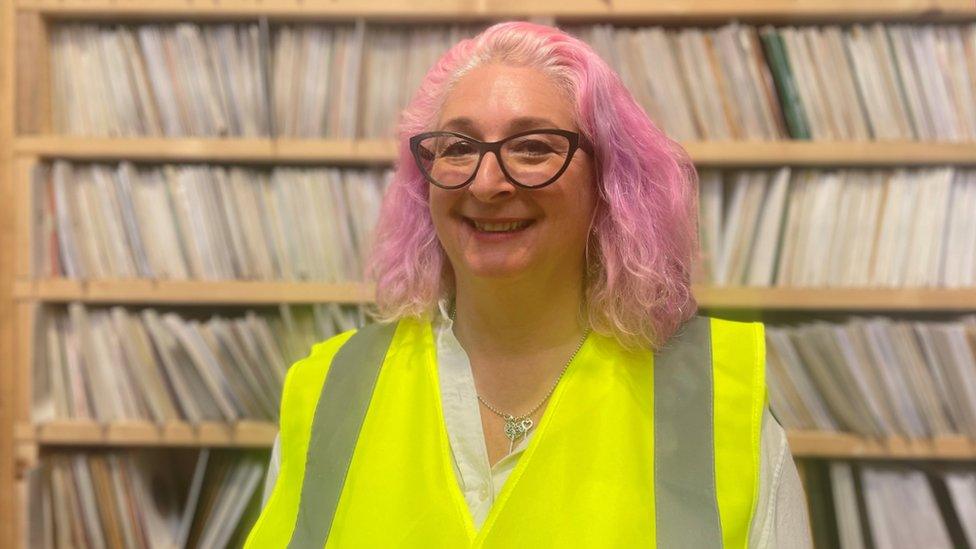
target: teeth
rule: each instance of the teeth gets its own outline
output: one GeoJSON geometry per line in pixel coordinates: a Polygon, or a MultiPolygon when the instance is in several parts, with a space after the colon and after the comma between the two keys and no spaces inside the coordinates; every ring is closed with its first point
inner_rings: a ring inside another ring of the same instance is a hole
{"type": "Polygon", "coordinates": [[[528,221],[513,222],[507,223],[480,223],[475,221],[474,224],[478,230],[489,232],[507,232],[522,228],[528,225],[528,221]]]}

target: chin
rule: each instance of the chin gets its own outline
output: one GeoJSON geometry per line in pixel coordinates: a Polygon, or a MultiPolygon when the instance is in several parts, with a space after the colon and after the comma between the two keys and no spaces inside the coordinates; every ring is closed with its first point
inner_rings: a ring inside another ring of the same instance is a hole
{"type": "Polygon", "coordinates": [[[484,258],[477,258],[466,261],[467,270],[470,275],[480,278],[505,280],[503,279],[517,279],[531,271],[531,266],[530,262],[506,260],[501,261],[487,260],[484,258]]]}

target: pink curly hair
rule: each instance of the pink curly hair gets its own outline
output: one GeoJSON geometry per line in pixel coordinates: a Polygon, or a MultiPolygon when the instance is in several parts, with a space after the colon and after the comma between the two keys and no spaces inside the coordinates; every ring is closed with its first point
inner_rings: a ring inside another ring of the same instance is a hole
{"type": "Polygon", "coordinates": [[[409,148],[409,136],[433,129],[441,105],[455,82],[473,68],[488,63],[539,68],[575,100],[578,127],[594,146],[599,197],[587,252],[588,261],[585,288],[585,317],[593,331],[614,337],[627,348],[661,347],[697,309],[690,287],[691,267],[697,248],[697,175],[684,150],[655,126],[609,66],[586,43],[555,28],[523,22],[494,24],[472,39],[463,40],[447,51],[427,74],[403,115],[398,128],[399,147],[397,168],[383,202],[367,272],[368,278],[376,282],[376,317],[385,322],[407,316],[427,318],[435,311],[438,299],[454,294],[453,270],[436,235],[428,206],[428,184],[414,163],[409,148]]]}

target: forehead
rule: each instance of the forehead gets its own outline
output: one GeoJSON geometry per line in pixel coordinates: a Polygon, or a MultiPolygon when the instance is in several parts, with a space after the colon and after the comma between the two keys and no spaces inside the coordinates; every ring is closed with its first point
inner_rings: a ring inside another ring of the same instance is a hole
{"type": "Polygon", "coordinates": [[[436,129],[469,132],[480,138],[499,138],[509,133],[526,129],[549,127],[571,130],[576,130],[574,105],[547,75],[535,68],[514,67],[497,64],[489,64],[474,69],[458,80],[445,99],[436,129]]]}

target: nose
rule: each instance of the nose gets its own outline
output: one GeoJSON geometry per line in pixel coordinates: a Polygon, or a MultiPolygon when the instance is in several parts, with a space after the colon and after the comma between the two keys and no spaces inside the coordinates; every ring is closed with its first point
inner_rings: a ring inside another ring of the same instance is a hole
{"type": "Polygon", "coordinates": [[[484,156],[472,182],[468,188],[469,192],[482,202],[492,202],[504,199],[514,194],[517,189],[506,177],[500,166],[498,157],[492,152],[487,152],[484,156]]]}

